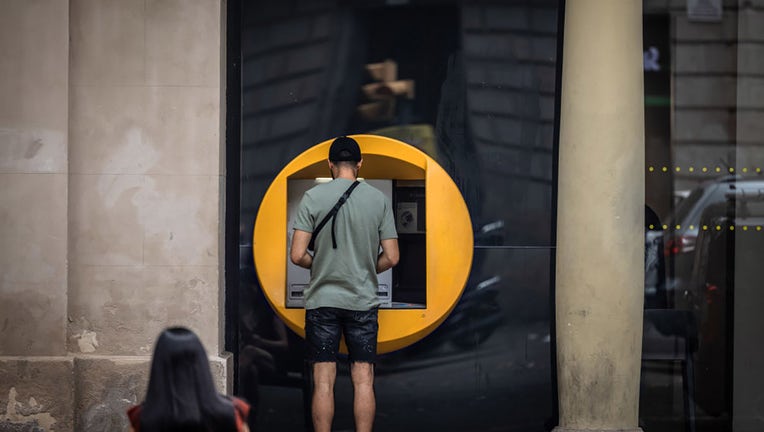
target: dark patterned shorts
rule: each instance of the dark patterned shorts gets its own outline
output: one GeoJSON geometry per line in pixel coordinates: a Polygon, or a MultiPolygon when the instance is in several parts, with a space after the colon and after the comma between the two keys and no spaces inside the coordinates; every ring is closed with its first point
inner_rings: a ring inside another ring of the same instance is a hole
{"type": "Polygon", "coordinates": [[[378,310],[374,309],[367,311],[356,311],[336,308],[325,307],[306,310],[306,328],[307,360],[312,363],[319,362],[336,362],[339,350],[340,338],[344,334],[346,344],[348,348],[350,362],[362,362],[375,363],[376,357],[378,326],[378,310]]]}

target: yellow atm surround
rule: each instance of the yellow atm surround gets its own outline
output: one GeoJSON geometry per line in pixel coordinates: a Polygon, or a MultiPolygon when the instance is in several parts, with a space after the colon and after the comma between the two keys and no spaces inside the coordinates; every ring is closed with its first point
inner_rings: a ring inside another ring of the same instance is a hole
{"type": "MultiPolygon", "coordinates": [[[[424,309],[379,309],[378,353],[387,353],[407,346],[419,340],[434,330],[449,314],[458,300],[466,283],[473,257],[473,234],[468,210],[459,190],[447,173],[431,158],[415,147],[394,139],[373,135],[353,135],[360,145],[364,161],[359,176],[368,179],[421,180],[425,181],[426,265],[426,305],[424,309]]],[[[332,140],[327,140],[305,151],[290,162],[276,177],[265,194],[257,215],[253,236],[253,256],[262,290],[275,311],[290,329],[304,337],[305,309],[286,308],[287,264],[287,179],[312,179],[328,175],[327,155],[332,140]]]]}

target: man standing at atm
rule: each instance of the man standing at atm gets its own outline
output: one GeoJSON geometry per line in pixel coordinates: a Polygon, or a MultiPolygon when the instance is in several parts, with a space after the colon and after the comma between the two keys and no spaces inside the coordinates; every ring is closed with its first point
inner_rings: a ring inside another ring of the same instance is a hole
{"type": "Polygon", "coordinates": [[[364,182],[358,182],[358,172],[363,162],[359,145],[353,138],[343,136],[334,140],[330,147],[328,161],[333,181],[313,187],[304,194],[296,214],[290,256],[292,263],[311,270],[310,286],[304,291],[306,314],[306,358],[313,368],[312,420],[315,432],[330,432],[334,413],[334,387],[340,338],[343,333],[348,348],[352,382],[354,389],[354,413],[356,432],[372,431],[376,404],[373,386],[378,332],[378,274],[396,265],[399,259],[397,236],[391,202],[382,192],[364,182]],[[308,252],[312,239],[315,244],[313,256],[308,252]]]}

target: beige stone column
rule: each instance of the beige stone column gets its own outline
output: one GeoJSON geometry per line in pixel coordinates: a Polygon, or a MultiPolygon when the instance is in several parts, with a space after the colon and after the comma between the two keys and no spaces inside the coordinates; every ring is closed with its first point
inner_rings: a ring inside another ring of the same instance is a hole
{"type": "Polygon", "coordinates": [[[223,210],[224,173],[221,138],[224,47],[225,0],[6,0],[0,4],[0,238],[0,431],[39,428],[60,432],[127,429],[126,407],[143,399],[155,336],[167,325],[184,325],[196,330],[206,347],[217,384],[225,391],[231,357],[223,351],[222,291],[223,210]]]}
{"type": "Polygon", "coordinates": [[[642,46],[642,0],[601,1],[597,0],[577,0],[566,4],[564,31],[559,169],[556,294],[557,354],[560,420],[556,431],[638,431],[638,411],[643,301],[644,137],[642,46]]]}
{"type": "Polygon", "coordinates": [[[68,1],[41,1],[9,0],[0,2],[0,431],[41,429],[61,431],[73,431],[73,361],[66,354],[67,279],[68,109],[68,1]]]}
{"type": "Polygon", "coordinates": [[[211,359],[218,384],[226,382],[227,364],[222,345],[220,262],[222,239],[222,196],[224,177],[220,161],[222,140],[220,135],[222,82],[221,73],[223,2],[219,0],[70,0],[69,156],[69,262],[67,350],[75,360],[75,430],[126,430],[125,411],[129,405],[143,400],[154,341],[164,327],[178,325],[189,327],[199,335],[211,359]]]}

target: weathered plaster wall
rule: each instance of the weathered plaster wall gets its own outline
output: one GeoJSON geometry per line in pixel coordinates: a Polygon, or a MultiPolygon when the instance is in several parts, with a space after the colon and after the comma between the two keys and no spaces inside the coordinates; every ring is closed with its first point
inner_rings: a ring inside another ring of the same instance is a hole
{"type": "Polygon", "coordinates": [[[223,173],[221,166],[221,82],[223,1],[202,0],[8,0],[0,8],[0,230],[0,431],[51,431],[126,430],[125,407],[143,398],[154,340],[164,326],[184,324],[197,332],[207,348],[215,379],[221,391],[230,389],[230,358],[222,354],[222,287],[220,280],[223,173]]]}
{"type": "MultiPolygon", "coordinates": [[[[132,405],[139,402],[143,399],[148,384],[147,380],[150,368],[149,358],[145,356],[77,356],[74,361],[75,388],[74,411],[74,431],[125,431],[128,427],[128,421],[125,412],[132,405]]],[[[213,377],[220,391],[225,393],[227,386],[227,359],[215,356],[210,358],[210,365],[213,377]]]]}
{"type": "Polygon", "coordinates": [[[0,357],[0,431],[7,432],[21,431],[28,432],[73,431],[74,374],[72,358],[61,357],[57,358],[45,357],[0,357]]]}
{"type": "Polygon", "coordinates": [[[66,357],[67,259],[68,95],[68,3],[60,1],[24,0],[3,1],[0,13],[0,401],[0,431],[71,431],[73,426],[73,361],[66,357]]]}
{"type": "Polygon", "coordinates": [[[218,277],[221,172],[219,162],[221,2],[202,0],[149,1],[139,0],[119,1],[71,0],[71,13],[70,212],[69,258],[70,262],[68,348],[73,353],[128,355],[150,354],[153,340],[162,328],[171,324],[185,324],[196,331],[211,354],[220,352],[218,277]]]}
{"type": "Polygon", "coordinates": [[[0,237],[2,244],[0,251],[0,356],[62,355],[66,352],[64,335],[66,323],[67,165],[68,79],[68,10],[65,2],[12,0],[3,3],[0,19],[0,237]]]}
{"type": "Polygon", "coordinates": [[[147,385],[146,377],[149,369],[149,365],[145,357],[128,357],[96,358],[84,357],[75,359],[74,370],[78,378],[75,384],[76,388],[75,411],[77,415],[74,421],[76,431],[114,431],[127,430],[128,422],[125,412],[132,405],[143,399],[147,385]]]}

